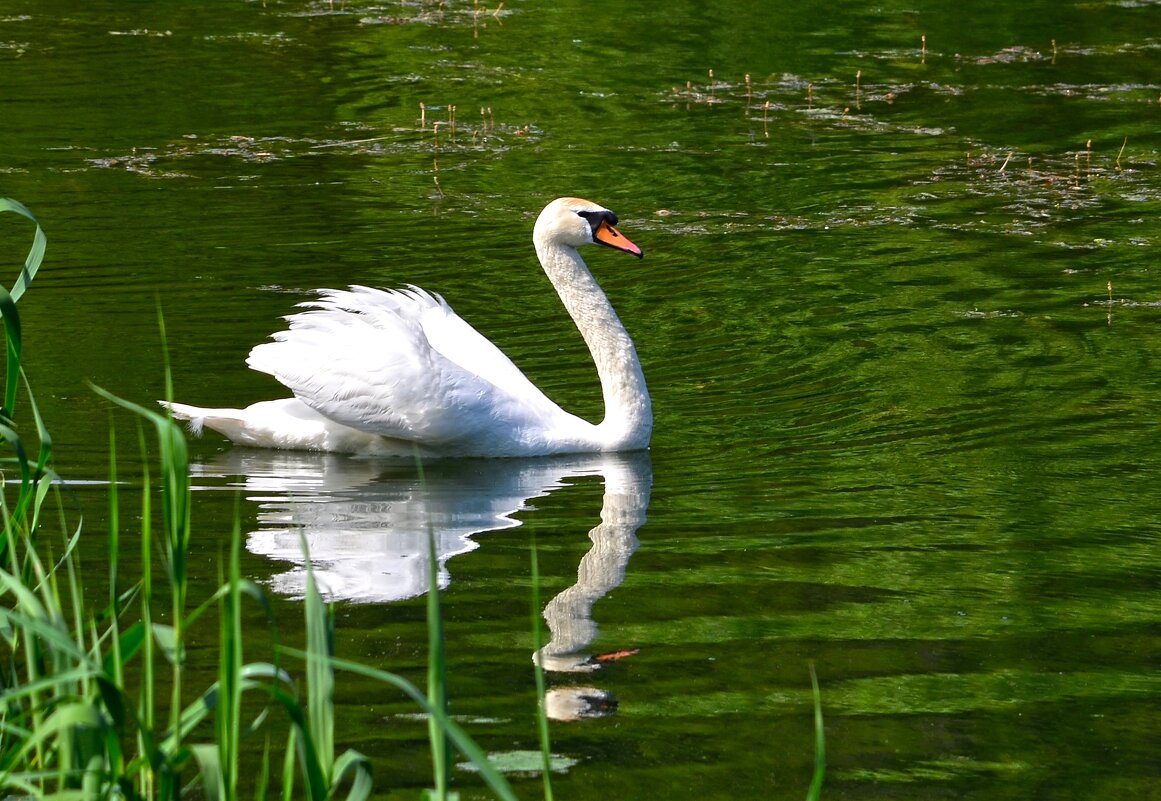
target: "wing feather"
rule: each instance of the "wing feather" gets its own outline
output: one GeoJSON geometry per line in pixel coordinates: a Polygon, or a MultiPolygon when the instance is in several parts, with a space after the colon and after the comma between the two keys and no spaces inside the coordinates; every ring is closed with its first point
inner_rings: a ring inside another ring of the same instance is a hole
{"type": "Polygon", "coordinates": [[[319,299],[300,304],[306,310],[287,317],[288,328],[273,335],[273,341],[254,346],[247,360],[250,368],[273,375],[306,404],[328,418],[356,429],[389,437],[428,443],[472,442],[495,436],[498,431],[516,432],[526,422],[541,421],[560,412],[503,353],[455,313],[442,298],[415,287],[391,292],[353,285],[349,290],[322,290],[319,299]]]}

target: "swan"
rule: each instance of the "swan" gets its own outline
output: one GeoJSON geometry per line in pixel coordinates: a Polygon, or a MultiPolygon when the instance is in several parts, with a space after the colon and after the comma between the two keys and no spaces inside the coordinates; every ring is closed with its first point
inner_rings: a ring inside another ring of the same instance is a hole
{"type": "Polygon", "coordinates": [[[175,419],[186,421],[195,436],[208,427],[242,446],[396,456],[508,457],[647,449],[652,429],[651,403],[640,361],[630,336],[577,250],[594,242],[641,258],[644,252],[616,229],[617,215],[592,201],[565,197],[550,202],[536,219],[532,238],[539,261],[590,350],[602,388],[606,417],[597,425],[563,410],[534,385],[503,352],[456,314],[442,297],[414,286],[394,291],[357,286],[318,290],[318,299],[298,304],[307,310],[285,317],[290,326],[250,351],[248,367],[272,375],[290,390],[294,397],[256,403],[243,409],[204,408],[161,400],[175,419]]]}

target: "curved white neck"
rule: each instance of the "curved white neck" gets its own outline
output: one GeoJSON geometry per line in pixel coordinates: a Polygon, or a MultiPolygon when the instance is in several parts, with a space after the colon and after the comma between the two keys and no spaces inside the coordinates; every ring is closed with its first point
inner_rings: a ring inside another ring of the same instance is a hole
{"type": "Polygon", "coordinates": [[[606,296],[593,277],[576,249],[542,237],[535,237],[535,247],[542,266],[588,346],[601,382],[605,408],[605,418],[597,428],[599,436],[607,449],[631,449],[647,447],[652,429],[651,403],[640,362],[631,339],[606,296]]]}

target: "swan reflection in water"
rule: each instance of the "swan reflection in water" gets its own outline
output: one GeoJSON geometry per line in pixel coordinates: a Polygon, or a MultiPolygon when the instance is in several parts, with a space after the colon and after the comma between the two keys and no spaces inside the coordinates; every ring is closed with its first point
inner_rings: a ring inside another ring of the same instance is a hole
{"type": "MultiPolygon", "coordinates": [[[[428,555],[429,528],[436,544],[439,588],[450,585],[449,559],[479,547],[474,535],[521,525],[512,514],[529,508],[528,501],[565,487],[568,479],[600,475],[605,483],[599,524],[588,532],[593,545],[580,561],[576,582],[547,603],[543,613],[551,637],[534,657],[548,672],[591,673],[603,663],[586,652],[598,633],[591,611],[598,600],[621,584],[630,558],[638,544],[636,532],[645,521],[652,480],[649,453],[595,454],[527,459],[450,460],[428,463],[422,481],[413,464],[402,460],[371,460],[331,454],[233,449],[209,462],[193,465],[200,488],[241,489],[258,508],[258,528],[246,537],[248,551],[290,566],[269,581],[275,593],[301,597],[305,592],[308,571],[302,549],[305,541],[319,590],[329,599],[361,603],[396,601],[421,595],[431,586],[428,555]]],[[[593,687],[560,687],[549,690],[546,706],[551,716],[560,719],[601,716],[616,707],[609,693],[593,687]]]]}

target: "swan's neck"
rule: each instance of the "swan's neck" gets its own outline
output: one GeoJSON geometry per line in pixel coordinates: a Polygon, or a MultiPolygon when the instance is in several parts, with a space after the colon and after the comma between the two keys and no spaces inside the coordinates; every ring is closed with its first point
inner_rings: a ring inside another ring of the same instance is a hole
{"type": "Polygon", "coordinates": [[[647,447],[652,427],[651,403],[640,362],[631,338],[606,297],[575,248],[539,238],[535,243],[538,256],[545,271],[589,348],[601,383],[605,407],[605,418],[597,428],[602,443],[606,449],[633,449],[647,447]]]}

